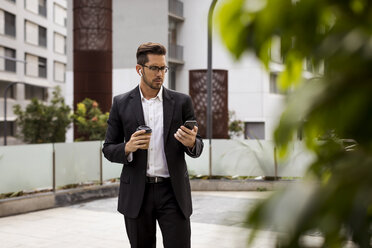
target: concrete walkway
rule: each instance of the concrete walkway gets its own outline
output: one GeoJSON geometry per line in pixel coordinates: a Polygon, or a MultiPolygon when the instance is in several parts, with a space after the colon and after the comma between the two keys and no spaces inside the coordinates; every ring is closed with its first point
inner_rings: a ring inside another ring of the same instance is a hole
{"type": "MultiPolygon", "coordinates": [[[[107,198],[72,206],[41,211],[9,217],[0,218],[0,247],[4,248],[23,247],[31,248],[36,247],[70,248],[97,247],[121,248],[130,247],[125,231],[123,216],[116,211],[117,198],[107,198]]],[[[193,192],[194,213],[191,219],[192,223],[192,248],[206,248],[210,247],[217,248],[247,247],[246,241],[249,230],[242,226],[247,210],[260,199],[267,197],[271,193],[265,192],[193,192]]],[[[249,247],[273,247],[275,235],[269,232],[261,232],[256,240],[255,244],[249,247]]],[[[163,247],[161,235],[158,227],[157,247],[163,247]]]]}

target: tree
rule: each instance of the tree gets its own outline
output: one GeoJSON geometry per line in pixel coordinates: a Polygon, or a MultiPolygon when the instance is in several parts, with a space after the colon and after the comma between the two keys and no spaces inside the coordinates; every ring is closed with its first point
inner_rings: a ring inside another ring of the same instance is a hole
{"type": "Polygon", "coordinates": [[[244,122],[236,118],[236,114],[235,111],[229,111],[229,125],[228,123],[229,138],[232,138],[244,136],[244,122]]]}
{"type": "Polygon", "coordinates": [[[23,111],[20,105],[14,105],[14,112],[17,116],[16,122],[21,132],[21,136],[26,143],[46,143],[65,142],[65,134],[71,122],[71,108],[64,103],[64,99],[61,95],[61,89],[57,86],[53,92],[53,97],[51,100],[50,105],[47,105],[35,98],[32,99],[30,104],[27,105],[25,110],[23,111]]]}
{"type": "Polygon", "coordinates": [[[97,102],[86,97],[82,102],[77,104],[77,108],[75,113],[73,117],[78,132],[81,136],[77,140],[81,141],[84,140],[104,140],[107,127],[107,122],[109,115],[107,111],[104,115],[101,111],[97,102]]]}
{"type": "Polygon", "coordinates": [[[248,223],[256,229],[268,225],[279,228],[286,234],[278,236],[277,244],[281,247],[302,247],[301,237],[314,230],[319,231],[324,238],[323,247],[341,247],[349,239],[361,247],[370,247],[372,228],[372,74],[372,2],[365,0],[348,0],[344,1],[326,0],[227,0],[219,10],[218,23],[223,42],[232,54],[239,59],[245,51],[253,51],[267,68],[270,61],[269,50],[274,39],[281,37],[281,52],[284,58],[285,69],[279,77],[279,83],[282,90],[292,89],[287,96],[286,107],[274,134],[275,142],[281,156],[286,154],[286,148],[293,138],[298,129],[302,129],[304,139],[309,150],[313,152],[316,158],[307,171],[303,184],[278,192],[258,205],[248,216],[248,223]],[[303,62],[306,58],[315,68],[324,67],[324,72],[309,80],[302,78],[303,62]],[[358,145],[349,146],[346,141],[351,141],[358,145]]]}

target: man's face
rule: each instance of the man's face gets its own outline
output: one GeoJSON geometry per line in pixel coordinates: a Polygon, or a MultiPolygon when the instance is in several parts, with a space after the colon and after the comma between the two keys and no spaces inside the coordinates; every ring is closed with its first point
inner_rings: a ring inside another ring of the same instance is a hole
{"type": "Polygon", "coordinates": [[[155,67],[164,68],[166,65],[165,55],[162,55],[148,54],[148,62],[144,65],[146,66],[142,66],[142,79],[146,86],[147,86],[154,90],[159,90],[161,87],[164,81],[165,71],[163,70],[150,70],[155,67]]]}

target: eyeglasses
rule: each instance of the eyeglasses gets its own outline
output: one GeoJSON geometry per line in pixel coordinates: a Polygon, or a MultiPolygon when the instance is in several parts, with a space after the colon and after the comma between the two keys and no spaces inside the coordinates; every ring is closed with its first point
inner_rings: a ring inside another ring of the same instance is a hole
{"type": "Polygon", "coordinates": [[[157,66],[149,66],[143,65],[141,66],[149,68],[152,72],[157,72],[161,71],[162,72],[167,73],[169,68],[166,66],[159,67],[157,66]]]}

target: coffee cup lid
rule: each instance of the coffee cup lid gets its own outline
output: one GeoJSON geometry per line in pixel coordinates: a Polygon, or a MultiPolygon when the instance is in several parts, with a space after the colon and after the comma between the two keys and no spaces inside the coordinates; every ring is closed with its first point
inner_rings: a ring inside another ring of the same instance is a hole
{"type": "Polygon", "coordinates": [[[146,130],[146,133],[151,133],[152,131],[153,130],[149,127],[145,125],[142,125],[138,127],[137,130],[137,131],[140,130],[146,130]]]}

